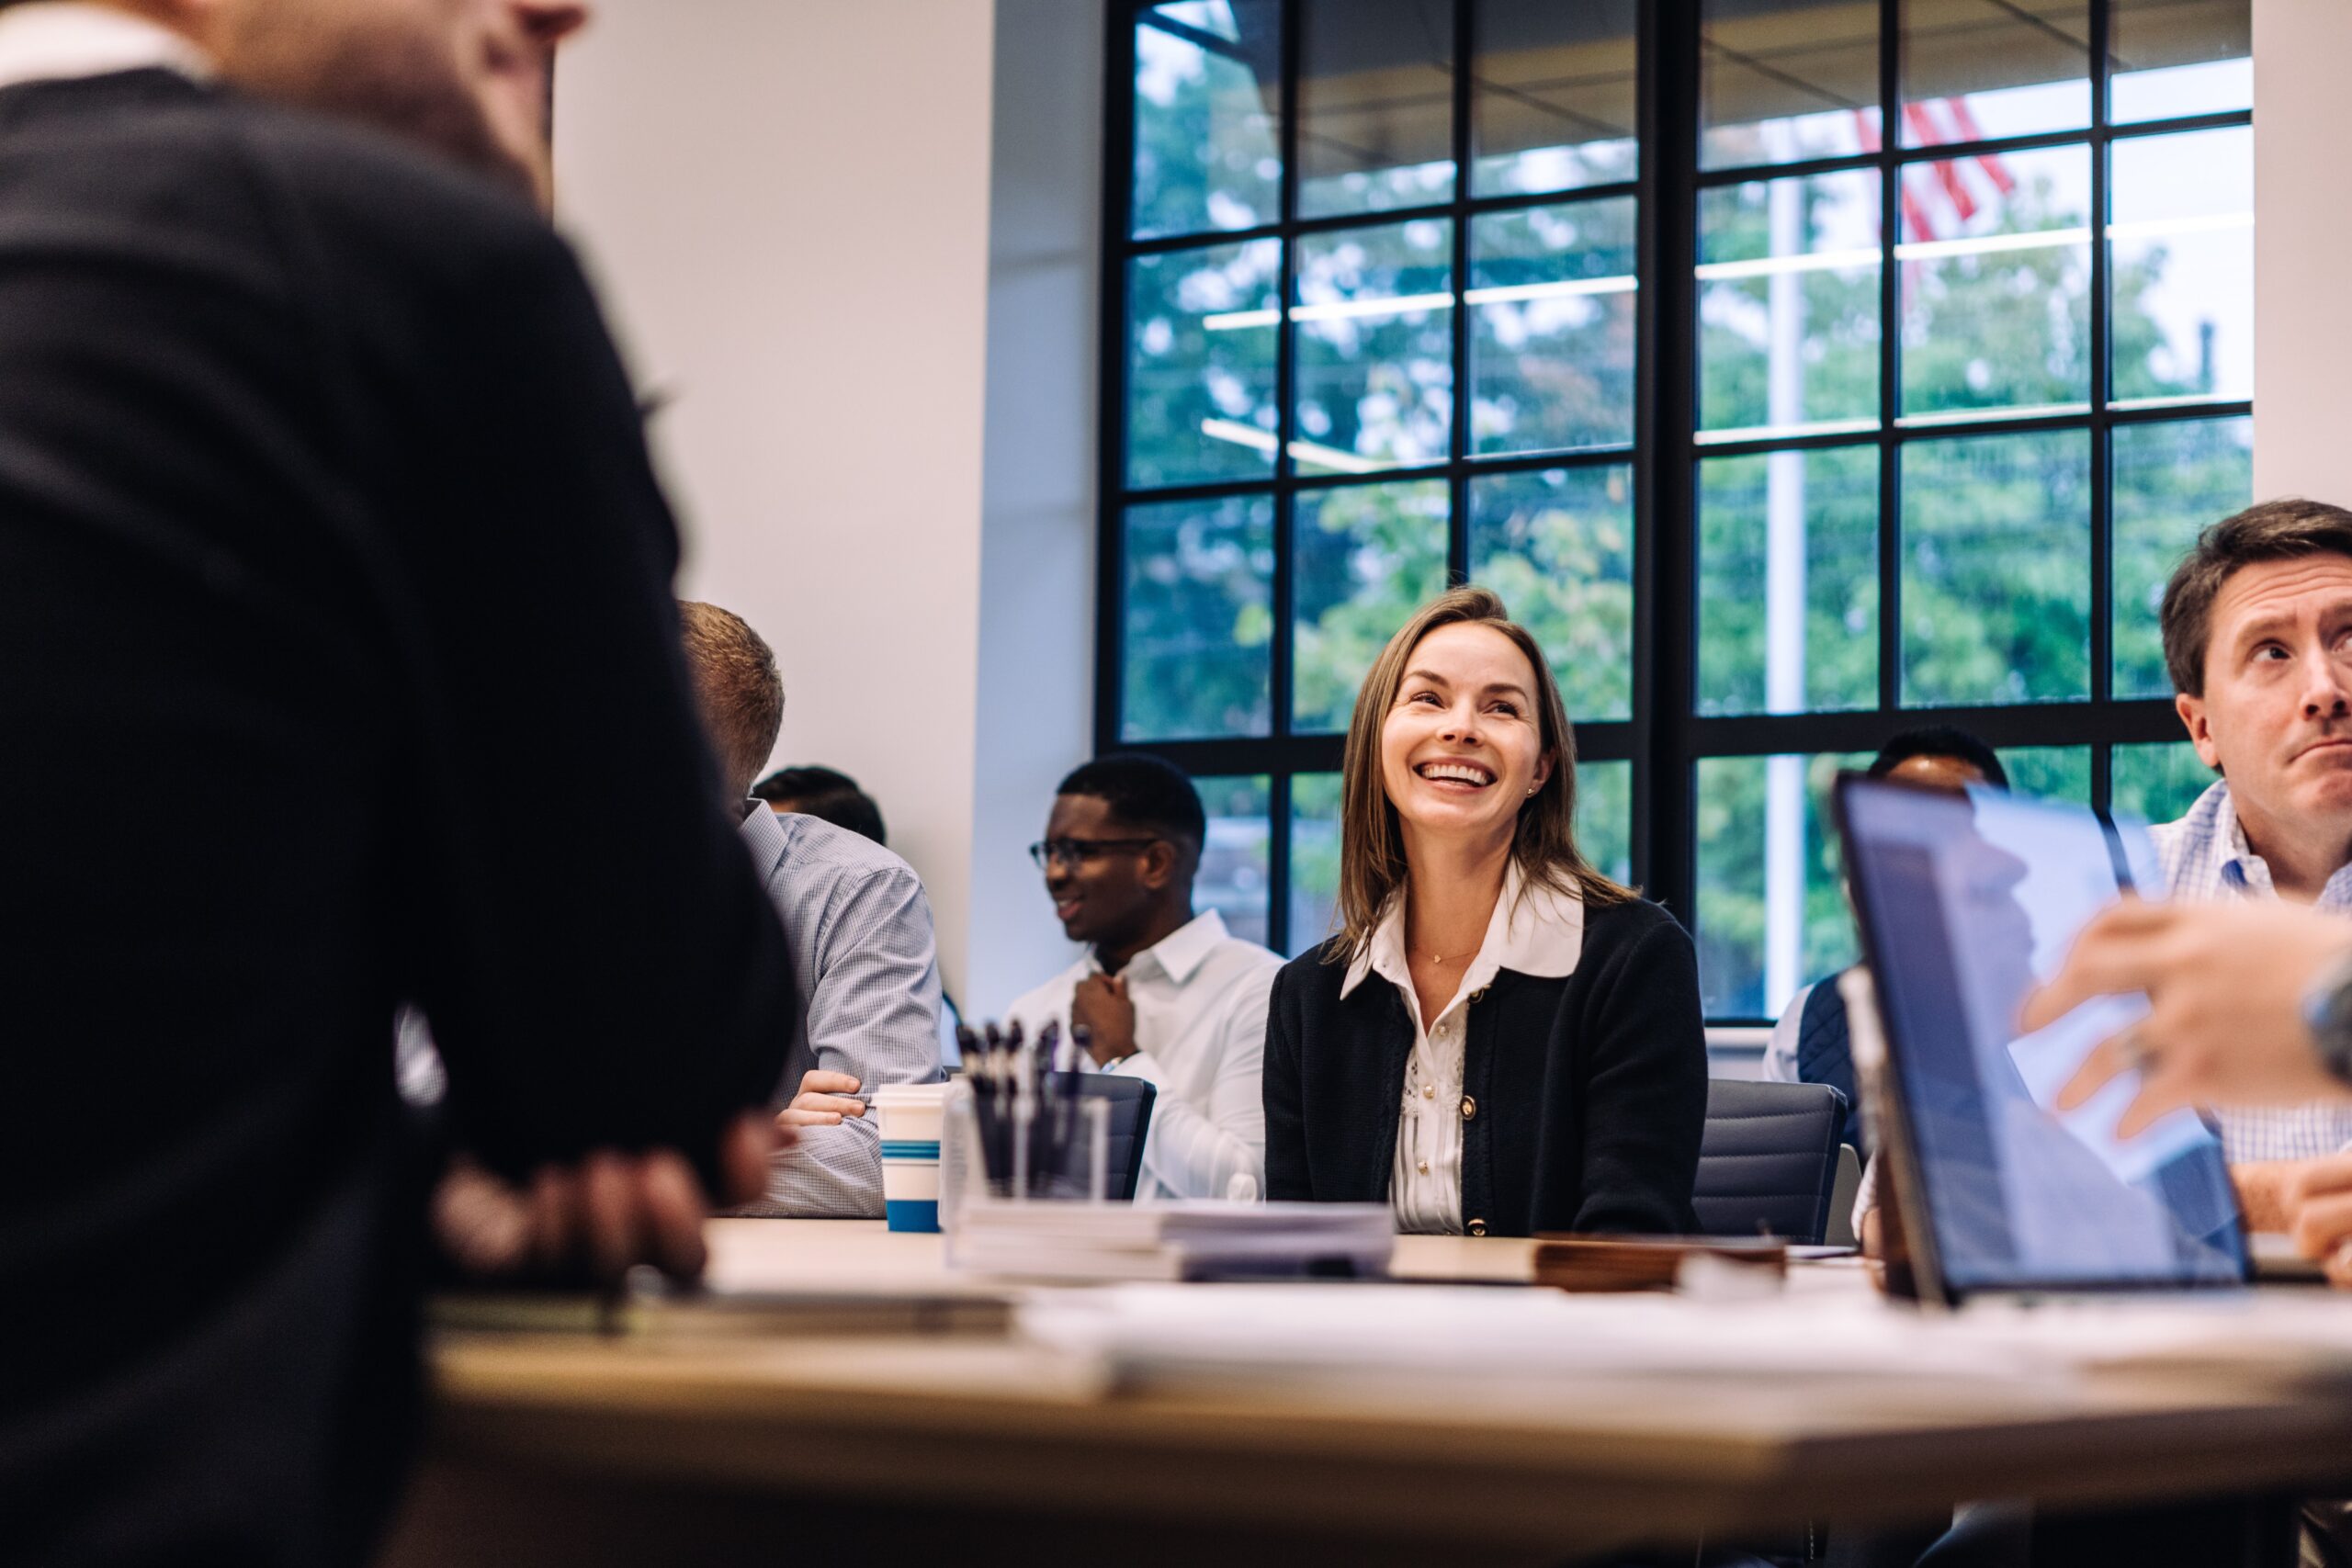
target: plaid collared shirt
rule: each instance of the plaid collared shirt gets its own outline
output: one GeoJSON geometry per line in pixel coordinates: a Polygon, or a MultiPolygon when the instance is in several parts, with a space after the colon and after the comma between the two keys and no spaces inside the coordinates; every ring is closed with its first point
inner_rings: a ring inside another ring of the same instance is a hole
{"type": "MultiPolygon", "coordinates": [[[[2152,828],[2151,835],[2174,897],[2200,900],[2278,897],[2266,861],[2253,852],[2234,811],[2227,782],[2216,781],[2178,821],[2152,828]]],[[[2352,1148],[2352,1108],[2315,1103],[2301,1106],[2227,1110],[2213,1111],[2231,1163],[2310,1158],[2352,1148]]],[[[2315,904],[2321,909],[2352,914],[2352,863],[2335,871],[2315,904]]]]}

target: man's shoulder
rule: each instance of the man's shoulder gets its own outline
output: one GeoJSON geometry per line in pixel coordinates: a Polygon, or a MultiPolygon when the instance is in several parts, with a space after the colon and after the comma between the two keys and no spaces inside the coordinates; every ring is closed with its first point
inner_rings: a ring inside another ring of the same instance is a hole
{"type": "Polygon", "coordinates": [[[868,888],[922,888],[920,877],[901,856],[859,834],[820,818],[797,814],[776,814],[775,820],[785,838],[785,852],[774,874],[775,880],[804,887],[848,890],[868,888]]]}
{"type": "Polygon", "coordinates": [[[1041,983],[1013,999],[1003,1011],[1006,1022],[1017,1020],[1034,1025],[1067,1011],[1069,998],[1086,967],[1086,959],[1082,956],[1041,983]]]}
{"type": "Polygon", "coordinates": [[[1210,949],[1206,961],[1228,975],[1263,976],[1269,984],[1272,976],[1285,965],[1286,961],[1283,955],[1257,942],[1229,935],[1210,949]]]}
{"type": "Polygon", "coordinates": [[[2222,810],[2229,804],[2227,781],[2217,781],[2206,789],[2181,818],[2170,822],[2152,825],[2147,831],[2167,881],[2177,886],[2182,884],[2192,857],[2211,852],[2216,841],[2222,810]]]}
{"type": "Polygon", "coordinates": [[[390,136],[312,112],[265,102],[229,89],[153,80],[162,73],[131,73],[120,77],[33,84],[9,90],[14,102],[0,138],[0,156],[43,171],[51,193],[86,173],[83,195],[140,204],[175,192],[180,199],[159,209],[197,215],[220,209],[222,191],[259,206],[263,220],[281,224],[310,217],[403,251],[413,249],[447,257],[472,250],[539,256],[565,248],[526,201],[453,163],[390,136]]]}

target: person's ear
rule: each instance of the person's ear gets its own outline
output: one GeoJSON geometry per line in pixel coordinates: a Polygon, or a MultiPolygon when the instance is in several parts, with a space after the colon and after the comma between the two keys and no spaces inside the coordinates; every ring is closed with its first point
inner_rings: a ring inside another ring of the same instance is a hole
{"type": "Polygon", "coordinates": [[[2211,733],[2207,705],[2203,698],[2179,692],[2176,696],[2176,708],[2201,761],[2210,768],[2220,770],[2222,763],[2211,733]]]}
{"type": "Polygon", "coordinates": [[[123,7],[203,44],[220,21],[223,6],[220,0],[129,0],[129,4],[123,7]]]}
{"type": "Polygon", "coordinates": [[[520,25],[536,44],[550,49],[587,26],[594,15],[590,6],[561,0],[508,0],[520,25]]]}
{"type": "Polygon", "coordinates": [[[1538,759],[1527,796],[1532,799],[1548,782],[1555,765],[1555,753],[1547,752],[1538,759]]]}
{"type": "Polygon", "coordinates": [[[1168,839],[1154,840],[1144,852],[1141,862],[1140,879],[1145,887],[1154,892],[1164,890],[1175,878],[1182,852],[1181,846],[1168,839]]]}

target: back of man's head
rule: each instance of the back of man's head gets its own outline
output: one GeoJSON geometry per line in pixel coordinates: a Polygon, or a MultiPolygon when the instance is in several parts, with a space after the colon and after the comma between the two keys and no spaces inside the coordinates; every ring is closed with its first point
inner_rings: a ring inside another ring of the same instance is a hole
{"type": "Polygon", "coordinates": [[[733,613],[702,602],[682,602],[679,606],[686,657],[704,723],[720,766],[728,799],[748,798],[752,783],[774,750],[780,732],[784,703],[783,687],[772,650],[751,626],[733,613]]]}
{"type": "Polygon", "coordinates": [[[552,45],[545,53],[526,25],[526,10],[508,0],[136,0],[135,8],[186,31],[211,54],[224,80],[254,95],[365,125],[437,152],[531,199],[544,203],[550,184],[544,118],[545,73],[552,45]]]}
{"type": "Polygon", "coordinates": [[[1974,734],[1954,726],[1939,725],[1917,728],[1899,733],[1889,740],[1866,770],[1871,778],[1887,778],[1907,764],[1924,759],[1957,763],[1974,771],[1984,783],[2004,789],[2009,788],[2009,778],[1995,750],[1974,734]]]}
{"type": "Polygon", "coordinates": [[[2161,610],[2162,639],[2167,671],[2177,692],[2200,698],[2204,694],[2205,660],[2211,636],[2213,606],[2225,584],[2236,571],[2249,565],[2328,554],[2352,558],[2352,511],[2299,497],[2260,502],[2206,528],[2168,581],[2161,610]]]}
{"type": "Polygon", "coordinates": [[[850,776],[832,769],[818,765],[803,765],[778,769],[752,787],[752,795],[780,810],[813,817],[852,831],[887,847],[887,829],[877,804],[850,776]]]}
{"type": "Polygon", "coordinates": [[[1185,865],[1196,865],[1205,837],[1205,815],[1196,786],[1182,770],[1157,757],[1136,753],[1118,753],[1084,763],[1066,776],[1057,788],[1057,795],[1091,797],[1102,801],[1114,819],[1124,825],[1163,836],[1183,848],[1185,865]]]}

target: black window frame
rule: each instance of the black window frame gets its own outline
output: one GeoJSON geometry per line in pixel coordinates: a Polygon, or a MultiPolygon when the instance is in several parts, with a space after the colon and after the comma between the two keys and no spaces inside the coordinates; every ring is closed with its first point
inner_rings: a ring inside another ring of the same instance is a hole
{"type": "MultiPolygon", "coordinates": [[[[1137,239],[1130,237],[1136,25],[1154,0],[1109,0],[1102,208],[1095,749],[1160,755],[1199,777],[1269,777],[1269,945],[1288,951],[1292,778],[1340,771],[1345,737],[1291,732],[1293,513],[1297,494],[1368,481],[1370,475],[1296,475],[1292,460],[1295,244],[1298,236],[1430,218],[1453,222],[1453,435],[1446,462],[1382,468],[1374,482],[1442,479],[1451,490],[1448,582],[1467,581],[1470,479],[1488,474],[1632,465],[1634,502],[1632,709],[1629,719],[1575,725],[1579,761],[1630,761],[1632,879],[1696,931],[1698,763],[1706,759],[1874,750],[1897,731],[1928,723],[1963,726],[1996,747],[2088,746],[2093,804],[2110,803],[2113,747],[2182,740],[2182,728],[2170,699],[2113,697],[2113,431],[2121,426],[2249,417],[2252,400],[2111,405],[2109,148],[2122,141],[2252,125],[2251,108],[2117,125],[2109,119],[2111,0],[2088,0],[2091,115],[2087,129],[1917,147],[1883,133],[1879,152],[1781,164],[1701,168],[1702,0],[1642,0],[1637,8],[1638,176],[1634,182],[1474,197],[1472,120],[1478,0],[1454,0],[1452,199],[1427,206],[1296,219],[1301,0],[1282,0],[1282,209],[1272,223],[1137,239]],[[2007,705],[1902,705],[1901,448],[1914,441],[2049,431],[2088,431],[2091,448],[2089,694],[2085,699],[2007,705]],[[2078,145],[2090,149],[2090,405],[2083,412],[1901,421],[1900,178],[1908,164],[2078,145]],[[1698,711],[1698,476],[1701,458],[1871,446],[1879,451],[1878,705],[1847,711],[1705,716],[1698,711]],[[1754,182],[1852,171],[1875,172],[1882,180],[1880,421],[1875,432],[1700,442],[1697,283],[1701,192],[1754,182]],[[1628,196],[1637,200],[1635,434],[1632,447],[1475,457],[1468,453],[1470,312],[1464,307],[1471,219],[1481,214],[1628,196]],[[1270,239],[1283,242],[1275,372],[1279,425],[1272,478],[1129,490],[1126,483],[1127,265],[1135,256],[1270,239]],[[1130,505],[1239,496],[1273,498],[1270,732],[1262,737],[1151,740],[1123,739],[1125,515],[1130,505]]],[[[1902,0],[1879,0],[1881,125],[1893,128],[1900,100],[1902,0]]],[[[1713,1026],[1761,1025],[1770,1019],[1719,1015],[1713,1026]]]]}

